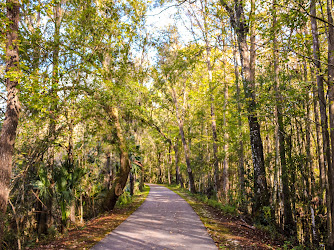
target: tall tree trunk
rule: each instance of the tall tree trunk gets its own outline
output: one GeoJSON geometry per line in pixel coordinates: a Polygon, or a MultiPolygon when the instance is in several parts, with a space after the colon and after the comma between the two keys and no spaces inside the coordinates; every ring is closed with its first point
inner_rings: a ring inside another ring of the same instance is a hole
{"type": "MultiPolygon", "coordinates": [[[[326,104],[326,100],[324,92],[323,77],[320,60],[320,48],[318,35],[317,20],[311,16],[316,16],[316,11],[315,0],[311,0],[310,8],[311,18],[311,25],[313,41],[313,51],[314,63],[316,67],[316,75],[318,91],[321,124],[322,134],[322,141],[324,157],[324,170],[328,172],[328,182],[329,186],[327,186],[326,193],[327,217],[327,224],[329,236],[329,241],[334,241],[334,236],[331,229],[332,228],[331,223],[332,219],[331,218],[332,215],[331,210],[332,210],[331,206],[332,202],[330,196],[331,196],[329,187],[330,185],[330,173],[332,166],[330,147],[330,139],[328,129],[328,121],[326,104]]],[[[329,97],[330,99],[331,93],[329,90],[329,97]]],[[[322,184],[324,186],[326,185],[323,181],[322,184]]],[[[328,47],[329,45],[330,41],[328,41],[328,47]]],[[[329,85],[329,89],[330,91],[330,83],[329,85]]]]}
{"type": "Polygon", "coordinates": [[[316,86],[313,85],[313,108],[316,131],[317,153],[319,172],[320,192],[320,197],[322,200],[323,196],[323,192],[325,189],[326,178],[325,175],[325,166],[324,159],[323,148],[321,145],[321,135],[319,117],[319,110],[318,106],[319,100],[317,92],[316,86]]]}
{"type": "Polygon", "coordinates": [[[175,143],[173,147],[174,147],[175,157],[175,161],[176,177],[176,184],[178,185],[180,182],[179,164],[179,156],[178,143],[179,139],[177,138],[175,143]]]}
{"type": "MultiPolygon", "coordinates": [[[[52,46],[53,46],[52,55],[52,76],[51,83],[52,83],[50,91],[51,101],[49,113],[50,122],[49,127],[49,137],[50,142],[54,142],[56,139],[56,124],[58,104],[58,99],[57,90],[59,83],[59,57],[60,37],[61,15],[61,7],[62,1],[59,1],[54,7],[54,16],[53,14],[54,21],[54,32],[53,36],[54,40],[52,46]]],[[[47,229],[52,225],[53,221],[53,216],[52,212],[53,200],[54,192],[52,187],[54,183],[52,183],[49,188],[49,194],[46,198],[45,202],[46,208],[44,205],[43,208],[44,213],[40,216],[45,218],[41,222],[47,224],[38,226],[43,230],[38,233],[47,234],[47,229]]],[[[55,147],[52,143],[48,150],[49,151],[48,158],[48,169],[53,176],[54,167],[54,163],[55,147]]]]}
{"type": "Polygon", "coordinates": [[[239,160],[238,164],[239,180],[240,189],[241,205],[241,210],[246,212],[245,201],[246,194],[245,189],[245,180],[244,175],[245,177],[244,162],[244,149],[242,135],[242,127],[241,106],[241,100],[239,82],[239,73],[237,60],[236,55],[236,49],[233,49],[234,66],[235,80],[237,95],[237,101],[238,121],[238,127],[240,132],[239,137],[240,137],[239,142],[238,154],[239,160]]]}
{"type": "Polygon", "coordinates": [[[113,166],[111,162],[111,158],[112,154],[108,151],[106,154],[106,169],[108,174],[107,185],[107,189],[110,190],[113,182],[114,174],[114,170],[113,166]]]}
{"type": "MultiPolygon", "coordinates": [[[[11,205],[13,212],[13,214],[15,218],[17,234],[16,233],[17,241],[17,249],[20,250],[22,249],[21,244],[22,246],[21,241],[21,236],[20,221],[20,217],[17,215],[16,210],[14,206],[10,200],[9,198],[9,204],[11,205]]],[[[0,248],[1,250],[1,246],[0,248]]]]}
{"type": "Polygon", "coordinates": [[[175,89],[172,87],[171,89],[173,101],[174,102],[177,119],[179,128],[179,132],[184,149],[185,158],[186,160],[187,170],[189,181],[189,188],[192,193],[196,193],[195,185],[192,171],[190,159],[190,151],[185,137],[183,125],[183,119],[181,116],[179,106],[177,99],[176,92],[175,94],[175,89]]]}
{"type": "Polygon", "coordinates": [[[287,235],[294,235],[296,231],[294,222],[292,214],[290,198],[289,177],[289,172],[286,161],[285,138],[284,122],[283,118],[282,107],[283,98],[280,92],[279,76],[278,53],[278,48],[276,34],[277,17],[276,14],[276,2],[277,1],[273,0],[273,47],[274,74],[274,78],[276,101],[276,109],[278,128],[278,133],[279,151],[280,161],[282,176],[283,196],[284,216],[284,230],[287,235]]]}
{"type": "MultiPolygon", "coordinates": [[[[69,128],[69,132],[68,151],[68,167],[71,171],[72,170],[74,169],[74,165],[73,146],[73,126],[72,111],[69,111],[69,125],[68,123],[69,128]]],[[[75,213],[76,207],[76,199],[75,190],[72,190],[72,198],[73,200],[71,201],[70,210],[69,219],[71,223],[75,223],[76,221],[76,217],[75,213]]]]}
{"type": "MultiPolygon", "coordinates": [[[[269,205],[269,195],[267,186],[265,166],[264,163],[263,144],[261,139],[260,126],[257,117],[256,107],[257,105],[255,95],[255,52],[254,48],[255,42],[255,33],[251,34],[251,45],[249,49],[247,42],[247,35],[249,28],[244,13],[243,1],[239,0],[236,0],[234,4],[234,9],[229,7],[225,0],[220,0],[221,3],[225,8],[229,14],[232,26],[237,35],[240,58],[242,68],[241,73],[243,80],[243,84],[248,115],[248,120],[250,132],[250,141],[252,153],[254,173],[254,195],[253,214],[257,219],[261,219],[262,207],[269,205]]],[[[252,10],[254,10],[254,0],[252,0],[252,10]]]]}
{"type": "MultiPolygon", "coordinates": [[[[315,167],[314,158],[312,154],[312,150],[311,137],[312,133],[311,128],[311,123],[312,119],[311,114],[311,109],[310,100],[312,100],[312,94],[314,85],[312,83],[312,90],[309,91],[307,98],[307,116],[306,133],[306,137],[307,143],[306,141],[307,148],[306,153],[308,156],[308,172],[310,180],[309,181],[309,202],[310,212],[311,232],[312,242],[313,246],[318,247],[319,245],[319,238],[317,230],[315,224],[315,220],[314,211],[315,205],[312,201],[313,197],[317,196],[316,195],[315,173],[315,167]]],[[[312,77],[313,73],[311,70],[311,75],[312,77]]]]}
{"type": "Polygon", "coordinates": [[[130,180],[130,195],[133,196],[134,194],[134,182],[135,180],[134,175],[132,171],[131,170],[129,174],[130,180]]]}
{"type": "MultiPolygon", "coordinates": [[[[210,87],[210,112],[211,116],[212,136],[212,145],[213,149],[214,173],[214,185],[215,193],[218,194],[220,187],[219,169],[218,152],[218,141],[216,123],[215,110],[214,103],[214,99],[212,91],[212,87],[210,87]]],[[[212,74],[211,70],[209,71],[210,77],[210,83],[212,80],[212,74]]]]}
{"type": "Polygon", "coordinates": [[[276,105],[274,112],[275,118],[275,132],[274,136],[275,144],[275,161],[274,170],[273,193],[272,197],[273,205],[273,216],[277,215],[278,220],[278,227],[282,227],[280,212],[281,213],[280,205],[281,203],[280,197],[281,199],[281,194],[279,186],[280,186],[280,177],[281,177],[280,173],[281,169],[280,162],[280,152],[279,148],[280,144],[279,139],[279,133],[278,110],[277,106],[278,102],[277,98],[278,92],[278,71],[278,66],[276,49],[277,43],[275,35],[276,29],[276,2],[277,1],[273,0],[273,13],[275,16],[273,23],[272,31],[273,47],[273,54],[275,62],[274,69],[275,78],[274,81],[276,105]]]}
{"type": "Polygon", "coordinates": [[[211,113],[210,111],[211,116],[212,136],[213,157],[214,164],[214,185],[215,193],[218,194],[220,188],[219,171],[218,151],[218,140],[217,135],[216,120],[215,115],[214,100],[213,95],[214,94],[210,93],[211,105],[210,103],[211,109],[210,107],[211,113]]]}
{"type": "Polygon", "coordinates": [[[73,194],[71,195],[73,195],[72,199],[73,199],[71,202],[70,206],[69,221],[72,223],[76,223],[76,201],[75,192],[76,194],[75,190],[73,190],[73,194]]]}
{"type": "Polygon", "coordinates": [[[14,146],[19,118],[20,109],[21,109],[18,97],[18,88],[17,90],[19,71],[19,60],[18,27],[20,16],[20,5],[18,0],[7,0],[7,17],[9,21],[7,29],[6,56],[6,81],[7,99],[5,117],[2,127],[0,137],[0,249],[3,237],[4,221],[7,208],[8,197],[10,190],[9,188],[12,170],[12,159],[14,151],[14,146]]]}
{"type": "MultiPolygon", "coordinates": [[[[223,164],[222,183],[222,194],[224,201],[224,202],[228,202],[228,196],[229,182],[228,169],[229,171],[228,158],[228,134],[226,131],[224,134],[224,141],[223,150],[225,155],[224,157],[223,164]]],[[[228,85],[229,84],[225,83],[224,94],[224,103],[223,107],[224,111],[223,116],[223,126],[226,130],[227,125],[226,112],[227,114],[226,108],[227,110],[228,90],[228,85]]]]}
{"type": "MultiPolygon", "coordinates": [[[[324,94],[323,75],[321,67],[320,56],[320,48],[318,31],[316,19],[311,16],[316,16],[316,11],[315,0],[311,0],[310,8],[311,18],[311,25],[313,41],[313,51],[314,63],[316,67],[316,76],[318,91],[318,93],[320,112],[321,123],[323,144],[324,164],[321,166],[320,171],[324,175],[326,170],[331,164],[330,145],[329,138],[328,125],[328,121],[326,107],[326,99],[324,94]]],[[[325,178],[321,178],[321,182],[324,189],[326,182],[325,178]]]]}
{"type": "Polygon", "coordinates": [[[83,216],[83,201],[82,192],[80,195],[80,224],[83,224],[84,223],[83,216]]]}
{"type": "Polygon", "coordinates": [[[210,45],[208,39],[208,31],[206,19],[206,16],[204,16],[204,25],[205,29],[204,34],[206,46],[206,62],[207,66],[209,87],[210,103],[211,126],[212,128],[212,139],[213,155],[214,177],[214,190],[216,195],[218,196],[218,193],[220,189],[219,167],[218,154],[218,141],[217,132],[216,121],[215,110],[214,101],[213,88],[212,83],[213,85],[212,70],[212,66],[210,61],[211,51],[210,45]]]}
{"type": "Polygon", "coordinates": [[[141,165],[140,170],[140,179],[139,188],[140,192],[143,192],[144,186],[144,167],[145,166],[141,165]]]}
{"type": "Polygon", "coordinates": [[[158,148],[157,155],[157,166],[159,171],[158,176],[158,183],[161,184],[162,184],[162,170],[161,157],[161,153],[158,148]]]}
{"type": "Polygon", "coordinates": [[[124,140],[123,130],[120,123],[118,109],[115,105],[114,107],[106,107],[106,110],[114,122],[116,129],[117,138],[119,142],[120,156],[120,168],[115,177],[113,185],[111,189],[108,193],[104,205],[104,210],[112,210],[117,202],[118,197],[122,194],[128,178],[131,167],[125,139],[124,140]]]}
{"type": "Polygon", "coordinates": [[[168,165],[168,184],[171,185],[171,177],[172,161],[172,157],[171,152],[172,148],[172,144],[173,143],[169,142],[168,153],[169,164],[168,165]]]}
{"type": "MultiPolygon", "coordinates": [[[[311,144],[311,127],[310,120],[311,122],[310,107],[310,102],[309,89],[307,89],[306,98],[305,97],[306,105],[306,116],[305,135],[306,139],[305,148],[307,159],[305,166],[304,174],[304,178],[306,193],[305,206],[306,216],[306,232],[304,236],[304,241],[308,247],[311,243],[311,238],[313,244],[316,245],[317,237],[311,232],[315,232],[315,228],[313,228],[311,215],[312,205],[313,188],[312,183],[314,183],[313,172],[314,172],[313,167],[313,158],[311,150],[312,145],[311,144]]],[[[308,78],[307,65],[305,60],[303,61],[304,75],[304,81],[308,83],[308,78]]],[[[305,35],[308,35],[306,29],[305,31],[305,35]]]]}
{"type": "MultiPolygon", "coordinates": [[[[333,8],[331,0],[327,0],[327,13],[329,25],[328,26],[328,90],[329,104],[330,126],[331,146],[332,150],[332,161],[334,158],[334,32],[332,12],[333,8]]],[[[334,168],[333,163],[328,164],[328,189],[329,197],[328,201],[329,205],[328,208],[328,212],[330,215],[331,223],[328,229],[329,233],[328,245],[329,249],[334,249],[334,168]]]]}

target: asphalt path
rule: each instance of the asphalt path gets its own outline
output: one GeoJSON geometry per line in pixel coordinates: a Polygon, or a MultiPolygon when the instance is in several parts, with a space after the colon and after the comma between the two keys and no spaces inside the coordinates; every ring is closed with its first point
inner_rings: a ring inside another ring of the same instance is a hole
{"type": "Polygon", "coordinates": [[[150,188],[150,192],[145,201],[132,215],[119,226],[109,234],[101,241],[92,248],[93,250],[108,249],[129,249],[133,250],[138,249],[195,249],[202,250],[206,249],[210,250],[213,249],[217,250],[216,246],[197,214],[193,210],[189,204],[177,194],[165,187],[153,184],[149,184],[150,188]]]}

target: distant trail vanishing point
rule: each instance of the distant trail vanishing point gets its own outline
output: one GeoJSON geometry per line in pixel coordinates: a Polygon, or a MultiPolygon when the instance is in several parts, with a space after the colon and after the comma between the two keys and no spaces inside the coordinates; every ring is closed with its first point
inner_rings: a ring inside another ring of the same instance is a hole
{"type": "Polygon", "coordinates": [[[92,248],[93,250],[110,249],[129,249],[133,250],[142,249],[179,249],[218,250],[214,242],[207,232],[206,229],[198,216],[187,202],[174,192],[165,187],[157,185],[150,184],[150,192],[145,201],[131,216],[92,248]]]}

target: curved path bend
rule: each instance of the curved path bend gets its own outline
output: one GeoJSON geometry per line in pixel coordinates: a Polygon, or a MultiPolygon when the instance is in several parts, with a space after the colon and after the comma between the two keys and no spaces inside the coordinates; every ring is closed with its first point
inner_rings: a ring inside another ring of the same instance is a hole
{"type": "Polygon", "coordinates": [[[183,249],[200,250],[207,249],[209,250],[218,249],[198,216],[187,202],[178,195],[167,188],[158,185],[150,184],[150,191],[145,201],[130,217],[92,248],[93,250],[110,249],[118,249],[122,250],[129,249],[133,250],[142,249],[183,249]]]}

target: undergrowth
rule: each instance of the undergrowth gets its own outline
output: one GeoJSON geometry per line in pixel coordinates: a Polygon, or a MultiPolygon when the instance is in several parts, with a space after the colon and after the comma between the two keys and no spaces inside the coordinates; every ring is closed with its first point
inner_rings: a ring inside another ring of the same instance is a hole
{"type": "Polygon", "coordinates": [[[189,203],[198,215],[211,236],[217,245],[219,249],[243,249],[243,247],[247,247],[247,249],[280,249],[284,246],[287,246],[281,238],[279,241],[270,237],[263,235],[269,233],[274,229],[269,227],[255,229],[250,226],[244,228],[240,225],[244,222],[238,218],[240,214],[236,206],[229,204],[223,204],[213,199],[209,199],[206,195],[200,194],[193,194],[188,190],[176,185],[167,185],[167,187],[179,195],[189,203]],[[216,217],[218,211],[226,217],[222,220],[222,218],[216,217]],[[242,244],[239,247],[238,244],[242,244]]]}
{"type": "Polygon", "coordinates": [[[75,249],[88,249],[98,242],[104,238],[106,234],[107,234],[113,230],[125,220],[143,203],[149,193],[150,187],[145,185],[143,191],[144,192],[135,192],[135,194],[132,198],[127,191],[122,194],[119,198],[113,211],[111,212],[101,214],[97,217],[91,220],[86,222],[84,226],[80,227],[75,227],[69,230],[66,234],[62,235],[53,241],[44,242],[44,244],[38,244],[37,246],[29,248],[28,249],[75,249]]]}
{"type": "Polygon", "coordinates": [[[121,207],[125,206],[130,203],[132,202],[132,198],[130,194],[130,192],[125,191],[118,199],[116,205],[117,207],[121,207]]]}
{"type": "Polygon", "coordinates": [[[226,215],[237,216],[239,213],[236,206],[229,204],[223,204],[219,202],[216,200],[208,198],[206,195],[198,193],[196,194],[191,193],[190,191],[184,188],[182,188],[178,185],[170,185],[167,187],[173,188],[173,191],[182,190],[182,192],[184,192],[188,195],[196,199],[201,202],[206,204],[214,208],[222,211],[224,215],[226,215]]]}

